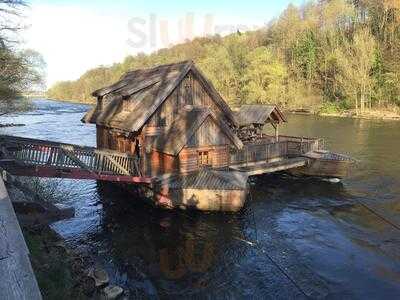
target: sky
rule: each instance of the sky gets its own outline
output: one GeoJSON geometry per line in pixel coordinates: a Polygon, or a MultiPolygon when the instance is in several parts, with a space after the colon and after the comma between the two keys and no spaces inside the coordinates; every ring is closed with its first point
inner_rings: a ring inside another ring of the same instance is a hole
{"type": "Polygon", "coordinates": [[[23,46],[37,51],[42,54],[47,64],[47,87],[58,81],[78,79],[86,70],[102,65],[110,65],[117,62],[121,62],[127,55],[134,55],[141,52],[147,53],[199,36],[204,36],[218,33],[222,35],[232,32],[250,30],[262,27],[283,11],[289,3],[302,4],[305,0],[250,0],[237,2],[230,0],[169,1],[155,0],[150,1],[124,0],[83,0],[30,0],[30,6],[24,13],[28,29],[22,34],[23,46]]]}

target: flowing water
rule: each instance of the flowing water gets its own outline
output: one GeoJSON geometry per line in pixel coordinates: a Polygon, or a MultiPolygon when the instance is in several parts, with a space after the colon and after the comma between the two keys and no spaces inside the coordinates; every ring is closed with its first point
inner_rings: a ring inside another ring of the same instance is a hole
{"type": "MultiPolygon", "coordinates": [[[[338,184],[311,179],[294,178],[284,174],[275,174],[254,179],[251,184],[251,195],[245,208],[238,214],[223,214],[191,213],[180,211],[165,212],[148,207],[140,200],[118,191],[114,188],[91,181],[79,181],[69,180],[57,181],[61,190],[70,189],[73,193],[66,193],[64,204],[72,206],[77,210],[73,219],[56,222],[53,227],[69,245],[86,253],[109,272],[112,282],[125,288],[132,299],[177,299],[181,298],[212,299],[282,299],[294,298],[365,299],[400,298],[400,292],[400,122],[377,121],[290,115],[282,131],[292,135],[325,137],[329,149],[350,155],[359,161],[351,177],[338,184]]],[[[26,123],[25,127],[2,128],[0,133],[52,140],[91,146],[95,146],[95,127],[81,124],[80,119],[90,106],[42,100],[35,100],[36,110],[26,114],[2,117],[0,123],[26,123]]]]}

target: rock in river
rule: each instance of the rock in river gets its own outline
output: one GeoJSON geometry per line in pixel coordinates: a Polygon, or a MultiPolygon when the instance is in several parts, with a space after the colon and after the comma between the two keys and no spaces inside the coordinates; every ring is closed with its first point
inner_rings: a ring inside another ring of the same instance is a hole
{"type": "Polygon", "coordinates": [[[89,272],[88,276],[94,279],[96,287],[100,287],[108,284],[109,280],[109,277],[106,271],[103,269],[99,267],[92,268],[89,272]]]}
{"type": "Polygon", "coordinates": [[[103,289],[103,295],[106,300],[112,300],[116,299],[122,295],[124,291],[121,287],[117,286],[109,286],[103,289]]]}

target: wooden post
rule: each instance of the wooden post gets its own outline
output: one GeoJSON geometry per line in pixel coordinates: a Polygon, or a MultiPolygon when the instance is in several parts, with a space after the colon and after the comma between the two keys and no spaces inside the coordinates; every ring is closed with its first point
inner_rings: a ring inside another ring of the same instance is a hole
{"type": "Polygon", "coordinates": [[[245,146],[245,152],[246,162],[246,166],[248,166],[248,148],[249,147],[245,146]]]}
{"type": "Polygon", "coordinates": [[[280,141],[279,140],[279,123],[277,123],[275,127],[275,134],[276,142],[280,141]]]}

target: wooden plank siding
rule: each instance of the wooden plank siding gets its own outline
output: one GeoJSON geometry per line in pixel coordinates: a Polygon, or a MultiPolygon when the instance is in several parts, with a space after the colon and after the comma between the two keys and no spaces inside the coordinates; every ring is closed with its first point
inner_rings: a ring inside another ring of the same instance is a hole
{"type": "Polygon", "coordinates": [[[184,108],[187,105],[204,106],[209,108],[219,117],[223,118],[224,113],[213,100],[206,90],[193,74],[190,71],[187,75],[177,87],[165,101],[157,110],[147,123],[146,127],[163,127],[167,128],[172,125],[172,124],[180,110],[184,108]]]}
{"type": "Polygon", "coordinates": [[[118,151],[123,153],[134,154],[136,145],[136,139],[128,138],[122,135],[107,128],[101,126],[97,126],[97,148],[102,149],[108,149],[118,151]]]}
{"type": "Polygon", "coordinates": [[[150,153],[146,153],[146,163],[147,161],[146,170],[146,175],[149,176],[154,176],[158,175],[171,173],[177,170],[178,168],[178,161],[176,157],[163,153],[156,151],[151,151],[150,153]]]}
{"type": "MultiPolygon", "coordinates": [[[[224,113],[211,97],[207,91],[193,73],[189,72],[186,76],[176,88],[167,98],[148,121],[141,132],[135,137],[140,140],[141,148],[141,162],[140,166],[142,173],[151,176],[179,171],[186,172],[198,170],[199,166],[198,151],[208,151],[213,167],[228,167],[229,153],[228,149],[231,142],[226,136],[215,122],[209,117],[198,130],[190,142],[190,145],[185,147],[177,157],[162,153],[151,148],[151,144],[157,136],[172,126],[174,121],[179,113],[186,105],[205,106],[211,109],[218,118],[224,118],[224,113]]],[[[134,138],[127,138],[108,128],[101,126],[97,126],[97,147],[100,149],[109,149],[131,154],[135,155],[136,139],[134,138]]]]}
{"type": "Polygon", "coordinates": [[[220,168],[227,167],[229,163],[228,160],[229,159],[228,152],[226,144],[219,146],[206,146],[193,148],[189,148],[185,147],[179,155],[179,171],[183,173],[199,170],[199,152],[203,152],[208,151],[211,162],[210,166],[214,168],[220,168]]]}

